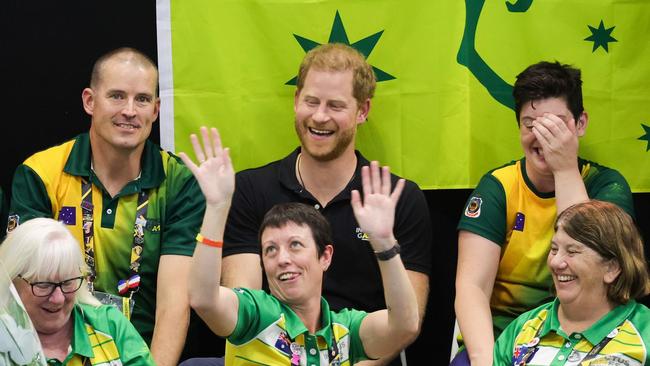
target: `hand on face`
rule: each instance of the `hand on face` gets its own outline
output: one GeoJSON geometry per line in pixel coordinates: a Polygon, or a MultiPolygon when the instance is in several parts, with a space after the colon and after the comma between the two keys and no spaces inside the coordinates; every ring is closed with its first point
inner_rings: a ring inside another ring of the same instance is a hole
{"type": "Polygon", "coordinates": [[[182,160],[190,170],[195,177],[205,197],[207,205],[220,205],[225,204],[229,205],[234,191],[234,172],[228,148],[223,148],[217,128],[211,128],[209,135],[207,127],[201,127],[200,131],[202,136],[203,143],[203,147],[194,133],[190,137],[194,150],[199,163],[198,167],[184,152],[178,153],[182,160]]]}
{"type": "Polygon", "coordinates": [[[395,210],[399,197],[404,187],[405,183],[405,179],[400,179],[391,193],[391,181],[390,172],[388,167],[384,167],[380,169],[377,161],[372,161],[370,167],[364,166],[361,171],[363,192],[363,201],[362,203],[360,191],[352,190],[351,204],[356,218],[359,225],[364,232],[369,235],[371,244],[375,251],[383,251],[393,246],[395,241],[393,234],[393,229],[395,210]],[[382,246],[381,248],[375,246],[382,246]]]}
{"type": "Polygon", "coordinates": [[[561,171],[577,169],[578,141],[578,135],[576,127],[576,121],[571,117],[568,122],[563,121],[560,117],[550,113],[544,113],[543,116],[536,118],[533,122],[532,132],[541,146],[545,162],[554,174],[561,171]]]}

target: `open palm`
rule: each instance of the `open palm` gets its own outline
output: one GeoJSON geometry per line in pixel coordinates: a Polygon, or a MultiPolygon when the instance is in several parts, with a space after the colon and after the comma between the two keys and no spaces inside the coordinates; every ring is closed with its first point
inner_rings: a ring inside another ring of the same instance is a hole
{"type": "Polygon", "coordinates": [[[352,192],[351,204],[356,218],[359,225],[364,232],[369,235],[371,239],[384,239],[392,237],[395,212],[395,208],[405,184],[404,180],[400,179],[391,193],[391,181],[390,172],[388,167],[379,168],[378,162],[372,161],[370,167],[364,166],[361,172],[362,176],[363,202],[362,202],[360,193],[356,190],[352,192]]]}
{"type": "Polygon", "coordinates": [[[197,136],[193,134],[190,137],[199,165],[196,165],[184,152],[180,152],[179,156],[195,177],[206,199],[206,203],[216,205],[230,202],[235,187],[234,171],[229,154],[229,149],[223,148],[217,128],[211,128],[209,133],[207,127],[201,127],[200,131],[202,136],[203,143],[202,147],[197,136]]]}

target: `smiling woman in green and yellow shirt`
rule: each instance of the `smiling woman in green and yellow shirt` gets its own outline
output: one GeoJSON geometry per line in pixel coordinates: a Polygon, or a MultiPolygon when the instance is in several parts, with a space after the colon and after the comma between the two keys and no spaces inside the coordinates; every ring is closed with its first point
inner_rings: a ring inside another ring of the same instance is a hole
{"type": "Polygon", "coordinates": [[[631,366],[648,364],[650,360],[648,352],[650,344],[650,309],[634,300],[650,292],[650,281],[641,238],[630,216],[614,204],[600,201],[591,201],[569,207],[558,216],[547,264],[551,273],[557,298],[553,301],[521,315],[506,328],[496,342],[494,352],[494,365],[582,365],[624,365],[631,366]]]}

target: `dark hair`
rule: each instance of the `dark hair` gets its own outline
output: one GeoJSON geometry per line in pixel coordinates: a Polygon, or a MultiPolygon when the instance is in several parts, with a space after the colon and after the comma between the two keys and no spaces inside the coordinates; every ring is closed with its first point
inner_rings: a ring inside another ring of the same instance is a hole
{"type": "Polygon", "coordinates": [[[145,67],[150,67],[154,69],[156,73],[156,94],[157,96],[158,82],[158,69],[155,62],[144,53],[136,49],[128,47],[122,47],[108,52],[99,57],[95,62],[91,74],[90,85],[91,89],[97,87],[101,79],[101,74],[102,68],[106,62],[114,58],[117,58],[126,61],[130,61],[145,67]]]}
{"type": "Polygon", "coordinates": [[[634,222],[628,214],[616,205],[608,202],[594,200],[570,206],[558,216],[555,227],[556,231],[560,228],[570,237],[595,251],[605,260],[613,260],[618,263],[621,271],[618,277],[607,287],[607,296],[610,301],[621,304],[626,304],[629,300],[644,296],[650,289],[650,283],[647,264],[645,259],[642,239],[634,222]]]}
{"type": "Polygon", "coordinates": [[[560,98],[564,99],[576,122],[584,110],[583,104],[582,89],[581,71],[578,69],[566,64],[562,64],[556,61],[554,63],[543,61],[527,67],[524,71],[517,75],[513,90],[513,95],[515,103],[515,112],[518,124],[519,123],[520,113],[525,103],[532,102],[549,98],[560,98]]]}
{"type": "Polygon", "coordinates": [[[359,51],[347,45],[339,43],[328,43],[316,47],[309,51],[305,56],[299,68],[297,80],[297,91],[303,90],[302,89],[309,70],[314,69],[320,71],[334,71],[341,72],[351,70],[353,74],[353,95],[359,106],[373,97],[376,84],[376,78],[373,70],[364,57],[359,51]]]}
{"type": "Polygon", "coordinates": [[[332,237],[329,223],[321,213],[313,207],[302,203],[290,202],[292,203],[281,203],[274,206],[265,214],[259,230],[258,239],[261,243],[262,234],[266,228],[280,228],[291,222],[298,225],[309,227],[311,231],[317,247],[318,256],[320,257],[324,251],[326,246],[332,243],[332,237]]]}

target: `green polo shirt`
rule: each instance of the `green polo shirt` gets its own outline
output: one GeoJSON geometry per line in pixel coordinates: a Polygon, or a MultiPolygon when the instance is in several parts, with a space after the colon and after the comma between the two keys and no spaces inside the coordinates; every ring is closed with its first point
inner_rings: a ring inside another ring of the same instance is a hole
{"type": "Polygon", "coordinates": [[[257,364],[262,365],[292,365],[292,358],[301,365],[335,365],[348,366],[367,358],[359,334],[360,324],[367,314],[363,311],[345,309],[339,312],[331,311],[326,300],[321,297],[321,328],[314,334],[310,334],[298,316],[287,306],[265,291],[234,288],[239,300],[238,320],[234,331],[227,339],[225,363],[232,366],[257,364]]]}
{"type": "Polygon", "coordinates": [[[536,336],[540,339],[536,350],[526,364],[530,366],[537,365],[561,366],[566,365],[617,365],[638,366],[650,364],[648,350],[650,339],[650,311],[646,306],[637,303],[633,300],[624,305],[619,305],[596,322],[584,332],[567,334],[562,330],[558,318],[559,299],[557,299],[520,316],[507,327],[496,342],[494,352],[494,365],[512,365],[514,360],[532,346],[531,342],[536,336]],[[611,338],[593,358],[583,363],[578,363],[578,359],[582,361],[591,350],[609,336],[611,338]]]}
{"type": "Polygon", "coordinates": [[[156,365],[146,344],[132,325],[116,308],[104,305],[97,307],[89,305],[75,305],[72,315],[74,324],[73,336],[69,353],[63,363],[55,359],[48,359],[47,364],[53,366],[78,366],[87,365],[86,360],[90,361],[90,365],[125,366],[156,365]]]}
{"type": "Polygon", "coordinates": [[[52,217],[67,224],[83,250],[83,222],[81,204],[82,179],[89,179],[92,184],[92,194],[94,233],[94,250],[96,273],[95,290],[117,294],[117,281],[129,278],[134,234],[135,215],[139,192],[147,191],[149,195],[143,249],[138,273],[141,278],[139,291],[134,294],[135,306],[131,319],[136,328],[147,342],[151,341],[155,317],[157,274],[160,255],[177,255],[192,256],[195,245],[195,237],[200,227],[205,204],[202,193],[191,173],[177,157],[148,141],[144,147],[141,164],[142,170],[139,178],[129,183],[115,196],[111,197],[91,169],[91,154],[89,134],[82,134],[72,140],[33,155],[17,168],[13,182],[9,220],[11,224],[23,222],[36,217],[52,217]]]}

